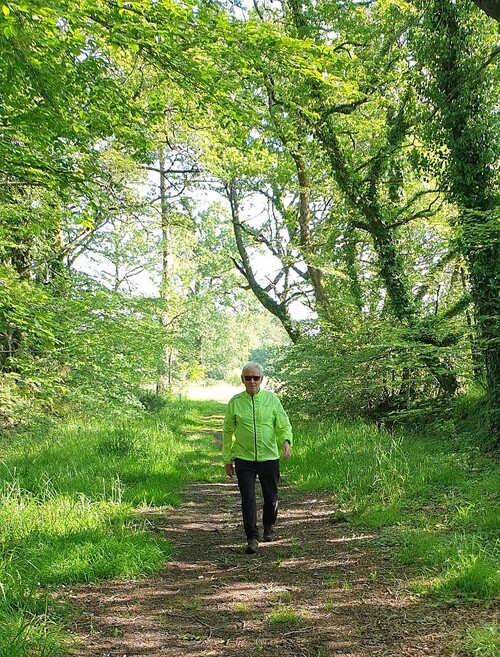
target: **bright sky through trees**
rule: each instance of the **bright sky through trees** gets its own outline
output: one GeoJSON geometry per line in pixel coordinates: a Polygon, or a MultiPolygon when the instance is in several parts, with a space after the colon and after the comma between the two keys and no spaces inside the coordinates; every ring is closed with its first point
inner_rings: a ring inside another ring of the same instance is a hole
{"type": "Polygon", "coordinates": [[[256,307],[288,336],[290,363],[299,360],[314,373],[317,362],[338,362],[337,379],[359,382],[359,393],[345,392],[362,414],[378,417],[416,410],[474,389],[486,390],[489,435],[500,435],[498,179],[498,24],[470,1],[291,2],[220,3],[83,0],[79,3],[12,0],[1,10],[2,66],[0,228],[2,291],[2,363],[4,375],[48,377],[64,387],[58,371],[105,377],[86,347],[100,336],[102,363],[113,363],[116,355],[132,387],[134,366],[125,372],[126,332],[118,317],[139,318],[154,345],[139,378],[159,379],[158,387],[213,371],[217,357],[203,337],[217,333],[230,341],[233,317],[256,307]],[[72,325],[59,325],[54,318],[63,306],[77,318],[72,325]],[[135,285],[149,295],[131,296],[135,285]],[[108,325],[93,323],[97,316],[109,319],[108,325]]]}

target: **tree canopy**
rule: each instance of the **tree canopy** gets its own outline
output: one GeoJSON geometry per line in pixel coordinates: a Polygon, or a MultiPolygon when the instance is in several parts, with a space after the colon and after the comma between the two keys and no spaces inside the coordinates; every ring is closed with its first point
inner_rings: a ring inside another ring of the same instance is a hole
{"type": "Polygon", "coordinates": [[[17,395],[30,396],[42,380],[51,381],[50,404],[69,391],[99,384],[105,391],[168,387],[199,375],[229,376],[254,348],[274,349],[274,374],[299,406],[386,419],[427,408],[480,385],[486,389],[490,441],[500,434],[499,241],[498,182],[498,27],[480,9],[497,18],[498,3],[466,1],[284,2],[258,1],[251,5],[229,2],[125,0],[0,1],[0,98],[0,188],[1,364],[5,422],[13,421],[17,395]],[[336,378],[336,394],[332,396],[325,368],[336,378]]]}

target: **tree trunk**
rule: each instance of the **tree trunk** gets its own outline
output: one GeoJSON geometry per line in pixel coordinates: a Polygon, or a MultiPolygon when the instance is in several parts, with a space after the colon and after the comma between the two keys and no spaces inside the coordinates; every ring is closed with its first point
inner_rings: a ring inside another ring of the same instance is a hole
{"type": "Polygon", "coordinates": [[[415,315],[415,308],[409,292],[409,286],[404,268],[404,262],[392,232],[379,221],[375,222],[372,221],[369,231],[372,236],[375,250],[378,257],[378,268],[386,289],[388,300],[394,314],[403,325],[412,326],[415,315]]]}
{"type": "Polygon", "coordinates": [[[439,56],[432,57],[432,70],[441,103],[439,107],[450,154],[447,172],[450,197],[458,204],[462,249],[468,263],[472,299],[474,304],[480,345],[485,363],[489,427],[491,438],[496,449],[500,449],[500,244],[498,236],[498,202],[494,192],[493,172],[495,168],[494,136],[490,132],[487,119],[494,110],[495,99],[487,94],[488,78],[471,79],[470,64],[472,46],[468,30],[463,28],[459,6],[446,0],[435,0],[429,9],[429,20],[434,32],[441,33],[441,39],[434,40],[439,56]]]}
{"type": "MultiPolygon", "coordinates": [[[[467,307],[465,310],[465,316],[469,332],[468,336],[470,344],[471,360],[472,360],[474,377],[477,382],[484,380],[484,361],[480,349],[478,348],[476,328],[470,311],[467,307]]],[[[460,267],[460,280],[464,294],[468,294],[468,287],[466,279],[466,274],[463,267],[460,267]]]]}
{"type": "Polygon", "coordinates": [[[500,0],[473,0],[474,3],[484,12],[489,16],[500,22],[500,0]]]}
{"type": "MultiPolygon", "coordinates": [[[[160,287],[160,296],[164,302],[163,310],[160,313],[160,322],[164,331],[167,335],[170,320],[168,309],[169,299],[169,280],[172,256],[171,251],[171,234],[166,179],[166,134],[164,134],[158,151],[160,202],[160,216],[162,240],[162,265],[160,287]]],[[[173,357],[170,345],[165,345],[161,362],[158,368],[158,378],[156,388],[157,394],[163,392],[171,390],[172,384],[172,377],[173,357]]]]}
{"type": "Polygon", "coordinates": [[[230,204],[233,227],[238,252],[241,259],[241,265],[235,263],[238,269],[245,277],[250,288],[260,303],[270,312],[279,319],[285,329],[291,340],[295,343],[301,335],[297,324],[292,318],[289,312],[287,304],[283,302],[279,302],[272,298],[259,284],[255,277],[244,243],[239,213],[239,206],[236,189],[232,185],[227,189],[227,193],[230,204]]]}
{"type": "Polygon", "coordinates": [[[310,203],[311,187],[304,158],[296,151],[291,153],[296,166],[300,190],[299,195],[299,213],[300,241],[301,247],[305,256],[308,275],[313,287],[315,299],[317,303],[320,313],[328,317],[330,313],[330,305],[328,297],[325,290],[323,276],[321,270],[307,262],[307,254],[313,255],[313,246],[311,242],[310,224],[311,218],[310,203]]]}
{"type": "Polygon", "coordinates": [[[473,296],[478,315],[477,320],[480,328],[485,362],[488,406],[489,410],[490,432],[496,448],[500,451],[500,302],[499,298],[500,282],[500,256],[498,244],[489,247],[480,254],[470,254],[470,266],[473,296]],[[496,262],[496,276],[491,266],[496,262]]]}
{"type": "Polygon", "coordinates": [[[359,267],[357,261],[357,241],[355,231],[355,229],[349,229],[345,236],[346,241],[345,246],[347,272],[349,276],[351,296],[356,307],[360,313],[363,311],[363,301],[362,288],[359,275],[359,267]]]}

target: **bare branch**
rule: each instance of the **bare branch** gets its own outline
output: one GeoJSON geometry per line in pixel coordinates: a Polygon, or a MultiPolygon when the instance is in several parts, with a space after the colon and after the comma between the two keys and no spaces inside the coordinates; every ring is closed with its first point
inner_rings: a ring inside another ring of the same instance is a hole
{"type": "Polygon", "coordinates": [[[190,174],[201,173],[201,170],[197,168],[185,169],[168,169],[163,171],[156,167],[146,166],[141,167],[145,170],[152,171],[166,177],[168,173],[169,174],[190,174]]]}
{"type": "MultiPolygon", "coordinates": [[[[445,201],[438,196],[433,200],[432,200],[427,208],[421,210],[398,221],[391,222],[389,225],[389,228],[396,228],[409,223],[417,219],[434,215],[436,211],[438,211],[445,201]],[[436,208],[433,207],[437,202],[440,205],[436,208]]],[[[425,192],[415,195],[416,196],[420,195],[421,196],[425,194],[425,192]]]]}

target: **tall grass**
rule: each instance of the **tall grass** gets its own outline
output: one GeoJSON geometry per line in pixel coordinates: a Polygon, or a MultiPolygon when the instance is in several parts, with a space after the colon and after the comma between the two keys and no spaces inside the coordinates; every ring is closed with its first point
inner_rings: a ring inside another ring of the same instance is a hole
{"type": "MultiPolygon", "coordinates": [[[[90,583],[109,578],[132,577],[157,572],[171,555],[172,547],[161,535],[151,532],[139,511],[147,505],[166,510],[178,502],[187,480],[213,480],[221,478],[220,456],[211,431],[220,428],[221,405],[208,402],[190,402],[174,400],[125,420],[116,413],[105,418],[86,415],[26,433],[4,434],[0,448],[0,657],[62,657],[68,650],[68,637],[64,632],[65,614],[51,593],[63,584],[90,583]]],[[[295,457],[283,464],[284,474],[301,489],[335,493],[337,511],[358,525],[380,529],[378,540],[393,547],[396,558],[412,572],[414,592],[451,601],[461,599],[487,601],[497,598],[500,591],[498,530],[500,466],[475,449],[452,440],[429,439],[387,434],[363,423],[294,423],[295,457]]],[[[481,640],[487,645],[499,638],[483,631],[481,640]]],[[[469,642],[476,636],[471,628],[469,642]]]]}
{"type": "Polygon", "coordinates": [[[414,570],[414,591],[448,600],[463,599],[486,601],[496,599],[500,596],[500,510],[499,505],[500,465],[471,446],[451,440],[428,439],[416,436],[392,435],[360,422],[349,424],[333,422],[326,424],[295,424],[295,458],[285,465],[285,470],[294,483],[304,490],[331,491],[337,500],[338,511],[358,525],[382,530],[380,540],[392,546],[399,561],[414,570]]]}
{"type": "Polygon", "coordinates": [[[0,657],[57,657],[66,653],[68,638],[62,630],[64,616],[50,592],[59,586],[120,577],[134,577],[159,571],[172,552],[170,544],[159,535],[150,532],[137,509],[144,506],[167,507],[177,503],[187,480],[208,479],[218,476],[214,463],[218,459],[211,432],[200,431],[201,417],[221,410],[217,404],[194,404],[175,400],[149,413],[139,414],[126,422],[87,416],[25,433],[4,435],[1,443],[0,478],[0,657]]]}

